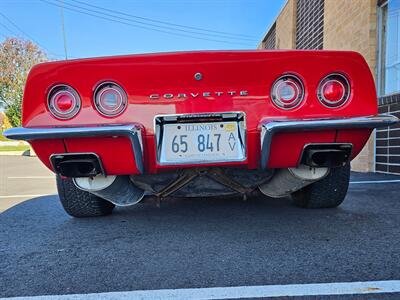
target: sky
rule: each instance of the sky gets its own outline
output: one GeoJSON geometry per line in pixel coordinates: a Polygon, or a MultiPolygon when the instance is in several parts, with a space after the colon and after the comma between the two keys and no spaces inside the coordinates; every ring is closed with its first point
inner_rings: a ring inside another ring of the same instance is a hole
{"type": "Polygon", "coordinates": [[[286,1],[284,0],[97,0],[0,0],[0,41],[10,36],[33,40],[53,59],[65,59],[62,25],[62,14],[64,19],[64,25],[68,58],[94,57],[126,54],[192,50],[254,49],[273,22],[286,1]]]}

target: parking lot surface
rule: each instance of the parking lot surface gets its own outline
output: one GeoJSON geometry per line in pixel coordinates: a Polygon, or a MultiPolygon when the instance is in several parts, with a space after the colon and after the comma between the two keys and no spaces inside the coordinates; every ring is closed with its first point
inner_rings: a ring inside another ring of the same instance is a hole
{"type": "MultiPolygon", "coordinates": [[[[112,216],[99,218],[74,219],[65,214],[56,195],[36,197],[10,208],[0,213],[0,297],[77,294],[145,290],[223,287],[396,280],[400,279],[400,177],[387,175],[354,173],[347,198],[339,208],[307,210],[291,206],[290,199],[271,199],[262,197],[244,201],[237,199],[186,199],[165,201],[159,209],[149,202],[126,208],[117,208],[112,216]]],[[[18,187],[13,190],[8,179],[0,178],[1,183],[7,185],[7,195],[49,193],[54,191],[54,178],[42,179],[35,178],[18,181],[18,187]]],[[[5,177],[35,176],[28,171],[37,169],[35,158],[26,158],[32,160],[14,160],[14,164],[24,162],[25,166],[20,167],[19,174],[5,177]]],[[[350,299],[400,299],[400,293],[345,296],[350,299]]],[[[327,296],[323,299],[342,299],[342,296],[327,296]]],[[[44,168],[40,176],[51,176],[44,168]]],[[[0,201],[15,201],[2,197],[0,201]]]]}
{"type": "Polygon", "coordinates": [[[51,194],[56,194],[55,177],[53,173],[45,167],[43,165],[36,157],[14,156],[6,156],[0,155],[0,213],[21,202],[44,195],[51,194]]]}

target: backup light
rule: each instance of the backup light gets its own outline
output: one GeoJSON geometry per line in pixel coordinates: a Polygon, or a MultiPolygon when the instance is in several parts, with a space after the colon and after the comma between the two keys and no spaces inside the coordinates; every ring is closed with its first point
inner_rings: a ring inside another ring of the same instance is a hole
{"type": "Polygon", "coordinates": [[[114,83],[109,82],[101,84],[97,89],[96,88],[94,101],[96,109],[103,115],[111,117],[116,116],[122,113],[125,109],[127,105],[127,96],[124,90],[118,85],[114,83]]]}
{"type": "Polygon", "coordinates": [[[274,104],[280,108],[285,110],[292,109],[298,106],[303,101],[304,97],[304,90],[303,85],[299,78],[293,75],[284,75],[276,80],[272,87],[271,94],[271,98],[274,104]]]}

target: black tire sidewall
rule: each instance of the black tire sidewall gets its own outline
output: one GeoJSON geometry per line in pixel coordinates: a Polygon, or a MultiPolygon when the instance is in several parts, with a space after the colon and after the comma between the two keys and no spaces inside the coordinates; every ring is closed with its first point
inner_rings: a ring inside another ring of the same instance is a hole
{"type": "Polygon", "coordinates": [[[72,179],[68,178],[63,178],[58,174],[56,178],[57,183],[57,187],[60,201],[65,211],[70,215],[74,217],[86,217],[103,216],[111,214],[115,206],[115,205],[110,202],[96,196],[88,192],[81,190],[75,186],[72,179]]]}
{"type": "Polygon", "coordinates": [[[345,166],[337,168],[330,169],[329,174],[322,179],[311,184],[292,194],[292,201],[297,206],[305,208],[333,208],[339,206],[345,199],[348,189],[350,178],[350,164],[346,164],[345,166]]]}

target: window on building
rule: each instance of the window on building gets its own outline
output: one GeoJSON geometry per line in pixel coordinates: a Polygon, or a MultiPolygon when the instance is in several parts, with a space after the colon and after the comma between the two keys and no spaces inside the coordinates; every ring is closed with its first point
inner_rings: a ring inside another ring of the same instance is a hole
{"type": "Polygon", "coordinates": [[[392,94],[400,92],[400,0],[390,0],[380,5],[379,20],[379,65],[378,76],[379,80],[378,85],[379,92],[381,96],[392,94]]]}
{"type": "Polygon", "coordinates": [[[323,49],[323,37],[324,15],[324,0],[296,0],[296,49],[323,49]]]}

